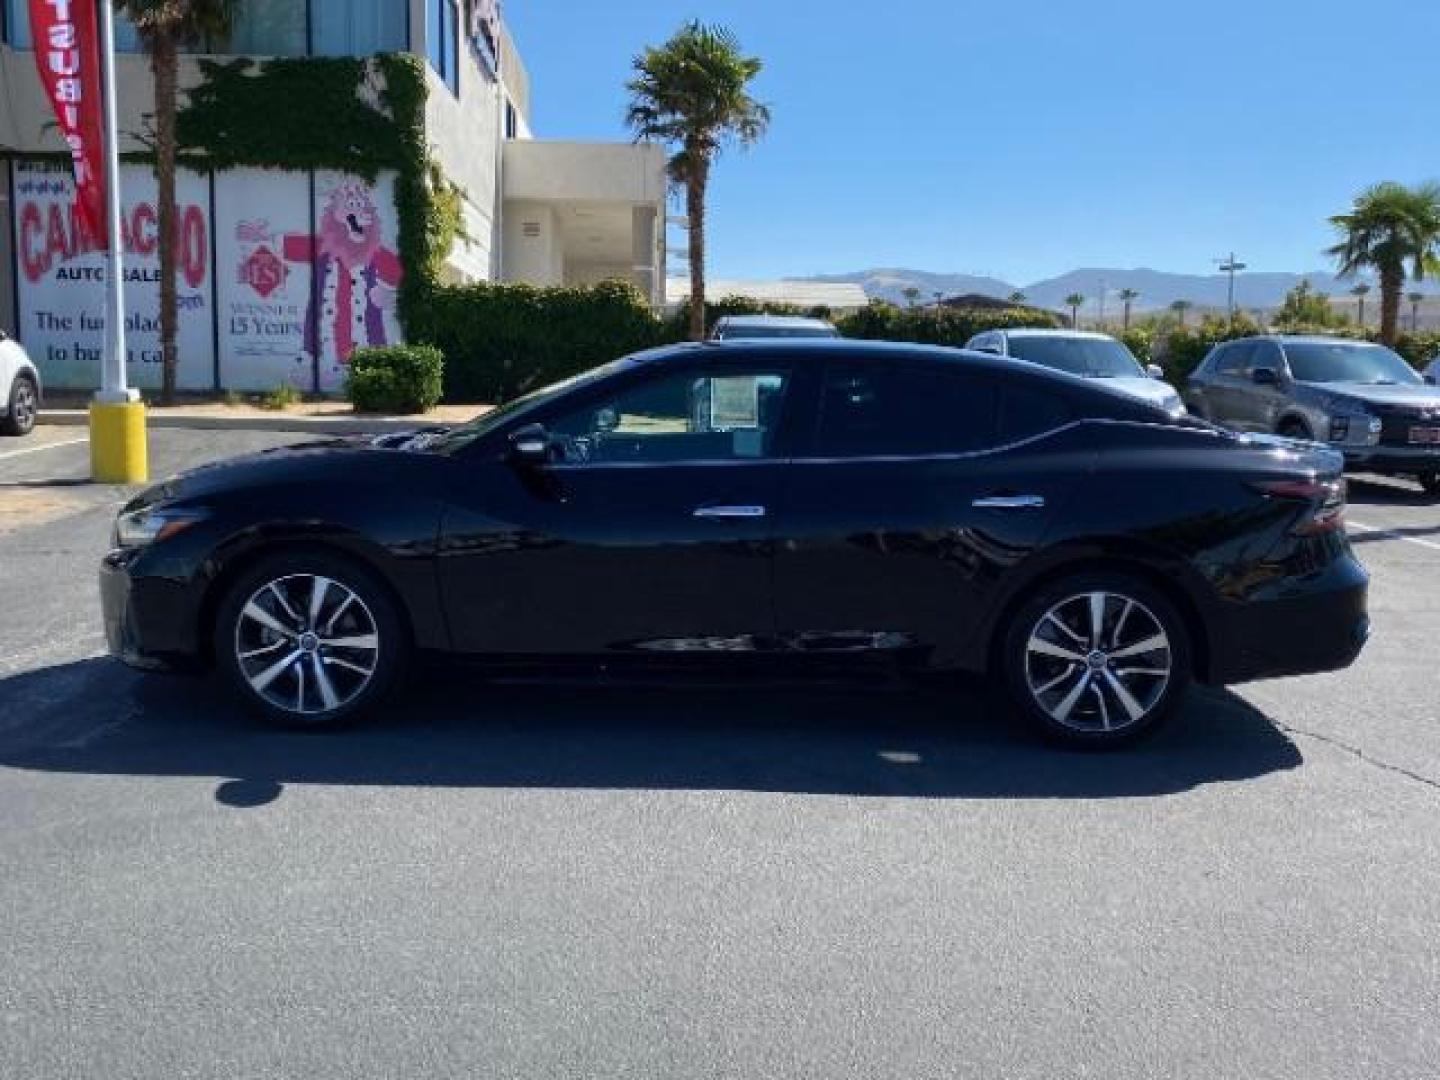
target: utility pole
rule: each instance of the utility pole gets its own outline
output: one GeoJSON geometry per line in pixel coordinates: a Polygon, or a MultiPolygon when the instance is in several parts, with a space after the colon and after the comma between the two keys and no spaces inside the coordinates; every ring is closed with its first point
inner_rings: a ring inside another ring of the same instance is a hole
{"type": "Polygon", "coordinates": [[[1105,306],[1107,287],[1107,282],[1102,278],[1099,283],[1098,319],[1099,329],[1103,332],[1105,328],[1105,306]]]}
{"type": "Polygon", "coordinates": [[[1219,264],[1219,270],[1229,275],[1227,308],[1229,321],[1233,323],[1235,315],[1235,278],[1237,273],[1246,270],[1248,265],[1238,261],[1233,250],[1229,255],[1228,259],[1216,260],[1219,264]]]}

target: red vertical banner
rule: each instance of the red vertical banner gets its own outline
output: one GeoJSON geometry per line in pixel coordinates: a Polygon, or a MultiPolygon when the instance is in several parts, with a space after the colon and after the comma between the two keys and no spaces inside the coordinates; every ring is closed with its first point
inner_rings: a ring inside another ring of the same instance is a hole
{"type": "Polygon", "coordinates": [[[43,85],[55,111],[58,126],[72,154],[77,200],[82,218],[101,248],[106,247],[105,186],[102,137],[103,115],[99,33],[95,0],[28,0],[36,62],[43,85]]]}

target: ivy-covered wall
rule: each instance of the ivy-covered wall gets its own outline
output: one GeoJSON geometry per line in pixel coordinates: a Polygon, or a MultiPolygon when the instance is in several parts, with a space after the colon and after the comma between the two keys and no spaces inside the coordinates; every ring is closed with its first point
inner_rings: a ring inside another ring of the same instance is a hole
{"type": "Polygon", "coordinates": [[[430,158],[425,131],[426,77],[423,59],[404,52],[367,58],[241,59],[229,63],[201,62],[205,77],[179,114],[177,132],[183,162],[194,167],[217,169],[251,166],[300,171],[331,169],[349,172],[372,181],[381,169],[396,170],[395,198],[399,233],[396,246],[405,270],[398,301],[404,323],[437,285],[440,269],[463,228],[462,195],[430,158]]]}

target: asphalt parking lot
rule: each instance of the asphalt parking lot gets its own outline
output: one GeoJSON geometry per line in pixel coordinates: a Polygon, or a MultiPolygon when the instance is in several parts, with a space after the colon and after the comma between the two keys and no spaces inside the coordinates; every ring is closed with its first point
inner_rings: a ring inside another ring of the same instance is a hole
{"type": "MultiPolygon", "coordinates": [[[[1430,1077],[1440,1054],[1440,511],[1406,483],[1356,480],[1352,490],[1353,537],[1373,575],[1374,641],[1355,668],[1335,675],[1194,693],[1179,723],[1132,753],[1098,756],[1051,751],[1010,728],[980,686],[654,688],[587,685],[484,687],[457,673],[420,686],[382,723],[335,737],[258,731],[208,681],[138,675],[103,657],[94,576],[121,493],[88,485],[83,429],[43,428],[32,440],[0,442],[0,1075],[20,1077],[354,1076],[1430,1077]]],[[[300,437],[172,430],[152,434],[153,473],[300,437]]]]}

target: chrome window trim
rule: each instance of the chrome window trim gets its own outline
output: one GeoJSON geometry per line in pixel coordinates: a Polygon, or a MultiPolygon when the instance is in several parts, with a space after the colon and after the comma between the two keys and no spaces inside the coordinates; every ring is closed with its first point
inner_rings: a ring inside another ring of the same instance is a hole
{"type": "MultiPolygon", "coordinates": [[[[1170,431],[1175,429],[1175,424],[1093,417],[1078,419],[1015,442],[975,451],[912,455],[873,455],[838,457],[811,456],[786,458],[779,457],[716,459],[696,459],[656,462],[612,462],[556,463],[546,466],[549,470],[560,471],[607,469],[640,469],[678,467],[786,466],[795,465],[876,464],[928,463],[967,460],[1009,452],[1087,425],[1109,425],[1170,431]]],[[[1196,428],[1187,428],[1191,433],[1214,438],[1222,437],[1222,433],[1196,428]]]]}

